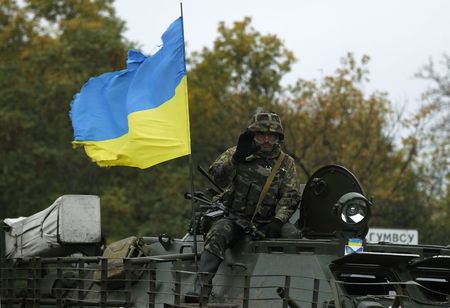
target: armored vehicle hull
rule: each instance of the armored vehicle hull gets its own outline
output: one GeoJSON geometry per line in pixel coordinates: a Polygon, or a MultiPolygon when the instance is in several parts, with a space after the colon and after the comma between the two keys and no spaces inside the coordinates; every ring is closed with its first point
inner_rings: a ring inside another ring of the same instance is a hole
{"type": "MultiPolygon", "coordinates": [[[[208,300],[211,307],[429,307],[450,307],[448,300],[450,292],[450,249],[436,246],[407,246],[387,244],[365,244],[363,253],[343,255],[345,243],[337,239],[302,239],[251,241],[247,239],[239,243],[228,252],[213,281],[213,288],[208,300]]],[[[143,257],[116,259],[100,257],[31,258],[2,260],[1,286],[2,290],[1,302],[3,307],[86,307],[90,306],[109,307],[178,307],[185,306],[183,295],[191,288],[195,274],[195,255],[192,251],[193,243],[192,235],[178,240],[166,240],[155,238],[143,238],[149,246],[150,256],[143,257]]],[[[199,238],[198,247],[202,250],[202,242],[199,238]]]]}
{"type": "MultiPolygon", "coordinates": [[[[184,296],[192,287],[196,275],[208,275],[197,271],[198,258],[203,249],[203,235],[198,235],[195,226],[183,239],[172,239],[166,235],[139,238],[131,237],[110,245],[101,254],[96,254],[94,236],[86,237],[79,243],[73,240],[59,241],[57,253],[65,249],[66,254],[54,255],[36,231],[31,227],[32,236],[18,232],[10,225],[5,225],[0,237],[2,250],[0,261],[1,305],[5,307],[194,307],[354,307],[358,308],[383,307],[450,307],[450,246],[398,245],[386,243],[365,243],[364,238],[367,232],[371,203],[364,198],[364,193],[357,180],[348,170],[339,166],[328,166],[318,170],[305,185],[299,211],[292,222],[299,228],[299,235],[291,238],[253,240],[248,236],[226,251],[226,255],[210,285],[203,285],[199,304],[186,304],[184,296]],[[24,235],[37,237],[39,252],[21,247],[23,254],[17,255],[18,246],[13,256],[6,257],[5,245],[13,248],[24,235]],[[4,240],[16,240],[16,244],[4,240]]],[[[43,221],[39,224],[33,219],[33,225],[44,225],[49,215],[36,215],[43,221]]],[[[99,229],[91,220],[92,230],[99,229]]],[[[73,205],[77,197],[68,198],[73,205]]],[[[87,229],[86,234],[98,234],[87,229]]],[[[59,238],[58,227],[55,232],[55,237],[59,238]]],[[[68,225],[60,228],[71,230],[68,225]]]]}

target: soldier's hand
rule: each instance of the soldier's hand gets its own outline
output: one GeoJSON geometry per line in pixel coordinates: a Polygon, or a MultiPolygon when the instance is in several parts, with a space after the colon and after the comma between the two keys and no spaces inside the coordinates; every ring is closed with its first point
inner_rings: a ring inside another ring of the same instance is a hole
{"type": "Polygon", "coordinates": [[[246,157],[251,156],[249,155],[253,154],[259,150],[260,146],[255,144],[253,141],[254,137],[254,133],[250,131],[247,130],[240,135],[238,141],[235,154],[233,156],[233,160],[237,163],[239,163],[245,161],[246,157]]]}
{"type": "Polygon", "coordinates": [[[265,234],[266,238],[277,238],[281,237],[281,231],[283,224],[283,222],[276,218],[275,218],[269,223],[261,227],[261,231],[265,234]]]}

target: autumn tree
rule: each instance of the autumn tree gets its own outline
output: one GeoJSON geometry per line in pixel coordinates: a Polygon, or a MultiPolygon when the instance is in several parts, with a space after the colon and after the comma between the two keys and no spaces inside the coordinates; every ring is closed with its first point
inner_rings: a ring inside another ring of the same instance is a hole
{"type": "Polygon", "coordinates": [[[321,81],[299,80],[297,84],[286,90],[281,83],[281,79],[289,70],[295,58],[276,37],[260,34],[252,28],[248,18],[241,22],[237,22],[227,29],[223,23],[219,25],[219,36],[212,49],[204,48],[202,52],[194,54],[189,75],[190,96],[195,157],[209,162],[229,146],[234,145],[239,134],[247,126],[247,119],[256,106],[261,106],[280,113],[285,127],[286,141],[286,150],[296,159],[303,183],[318,168],[326,164],[340,164],[347,167],[359,177],[368,195],[374,197],[375,203],[373,224],[386,227],[414,227],[425,224],[421,215],[416,215],[424,211],[416,174],[413,166],[416,160],[417,140],[413,135],[397,142],[393,125],[399,121],[386,95],[381,93],[366,94],[361,89],[368,76],[367,64],[370,58],[364,56],[359,63],[351,54],[346,57],[334,75],[327,76],[321,81]],[[265,63],[259,59],[269,59],[265,63]]]}
{"type": "MultiPolygon", "coordinates": [[[[35,0],[23,1],[1,0],[0,11],[0,119],[0,155],[2,159],[2,168],[0,172],[0,200],[2,215],[11,217],[29,215],[48,206],[60,195],[70,193],[78,193],[108,195],[107,189],[102,187],[109,171],[101,170],[90,162],[81,151],[73,151],[71,146],[72,132],[69,116],[70,102],[72,97],[89,77],[108,71],[123,67],[128,43],[121,37],[125,26],[115,16],[111,1],[59,1],[35,0]]],[[[111,211],[111,207],[104,206],[104,213],[111,211]]],[[[125,204],[120,213],[127,209],[125,204]]]]}
{"type": "Polygon", "coordinates": [[[112,240],[128,236],[161,233],[183,234],[188,226],[190,205],[183,197],[183,193],[189,189],[189,175],[186,158],[168,162],[147,170],[124,167],[101,168],[91,162],[82,149],[72,149],[71,142],[73,137],[69,113],[72,98],[89,78],[110,71],[122,69],[126,66],[126,51],[134,45],[123,37],[124,23],[115,14],[112,0],[75,0],[71,1],[51,0],[30,0],[24,1],[0,0],[0,125],[0,154],[2,161],[0,172],[0,217],[28,216],[47,207],[59,196],[65,194],[95,194],[101,197],[102,226],[104,235],[112,240]]]}
{"type": "Polygon", "coordinates": [[[417,121],[421,121],[422,129],[422,149],[426,157],[428,164],[428,168],[423,170],[425,178],[428,178],[427,188],[431,194],[445,194],[448,183],[447,179],[450,173],[450,68],[450,55],[443,55],[438,63],[430,59],[428,64],[419,71],[416,76],[431,83],[428,89],[423,95],[424,103],[416,117],[417,121]]]}
{"type": "Polygon", "coordinates": [[[397,227],[410,228],[422,226],[424,221],[419,214],[423,211],[423,205],[419,202],[421,193],[418,186],[418,179],[413,167],[416,160],[416,139],[410,136],[401,140],[401,147],[397,143],[392,126],[397,116],[385,94],[378,92],[367,94],[361,90],[363,85],[368,79],[367,64],[370,58],[363,56],[359,62],[350,54],[342,60],[342,64],[333,75],[327,76],[320,82],[301,80],[292,88],[292,99],[286,104],[284,118],[288,151],[296,160],[303,173],[303,178],[305,182],[317,168],[327,164],[338,164],[346,167],[358,177],[368,196],[374,198],[375,203],[371,225],[381,227],[397,227]],[[399,219],[399,217],[407,217],[410,219],[399,219]]]}
{"type": "Polygon", "coordinates": [[[213,48],[205,48],[200,52],[194,52],[191,57],[189,76],[189,96],[191,107],[192,127],[194,158],[203,163],[210,163],[214,158],[228,147],[235,143],[239,134],[247,125],[247,120],[252,112],[259,106],[271,108],[279,102],[283,92],[281,80],[286,73],[290,71],[291,66],[295,59],[293,53],[286,48],[283,43],[276,35],[268,34],[264,35],[255,30],[251,25],[251,19],[247,17],[228,28],[222,21],[218,28],[219,37],[214,41],[213,48]]]}
{"type": "Polygon", "coordinates": [[[445,54],[437,62],[431,59],[428,63],[420,69],[416,76],[424,80],[429,82],[429,88],[423,95],[423,104],[420,110],[411,120],[416,126],[420,127],[420,163],[418,166],[421,186],[426,195],[423,201],[427,206],[432,209],[432,215],[429,216],[429,227],[427,230],[427,237],[434,243],[448,243],[447,235],[450,231],[450,155],[450,56],[445,54]]]}

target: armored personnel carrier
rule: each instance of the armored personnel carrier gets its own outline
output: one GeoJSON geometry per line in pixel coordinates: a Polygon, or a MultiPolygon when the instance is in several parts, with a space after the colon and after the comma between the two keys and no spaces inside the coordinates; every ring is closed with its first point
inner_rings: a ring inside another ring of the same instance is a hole
{"type": "Polygon", "coordinates": [[[174,239],[164,234],[153,237],[131,237],[102,248],[100,229],[100,202],[97,196],[64,195],[47,209],[32,216],[16,220],[4,219],[1,240],[1,307],[260,307],[354,307],[358,308],[381,307],[450,307],[450,246],[396,245],[388,243],[368,243],[363,239],[367,233],[372,205],[355,176],[342,166],[330,165],[317,170],[304,186],[301,205],[291,221],[298,229],[298,234],[289,238],[252,240],[249,236],[227,251],[226,256],[213,280],[212,285],[202,288],[205,295],[199,304],[186,304],[183,295],[191,289],[195,277],[197,261],[203,247],[202,232],[209,220],[222,213],[211,206],[201,194],[190,195],[199,207],[194,226],[182,239],[174,239]]]}

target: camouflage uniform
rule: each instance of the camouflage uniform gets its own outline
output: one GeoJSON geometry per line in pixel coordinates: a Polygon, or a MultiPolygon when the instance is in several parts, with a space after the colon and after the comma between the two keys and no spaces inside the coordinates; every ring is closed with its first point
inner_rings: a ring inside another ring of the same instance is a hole
{"type": "MultiPolygon", "coordinates": [[[[228,187],[221,198],[225,205],[232,208],[235,212],[249,219],[253,217],[260,194],[268,176],[270,175],[272,168],[281,152],[279,144],[275,144],[272,152],[265,152],[259,151],[247,157],[243,163],[236,163],[231,159],[237,147],[232,147],[223,153],[210,167],[209,172],[217,183],[224,187],[228,187]]],[[[298,206],[300,198],[298,181],[296,171],[295,163],[292,157],[286,155],[274,178],[272,183],[253,221],[258,226],[266,224],[275,218],[286,224],[298,206]]],[[[213,224],[205,239],[205,250],[223,259],[225,250],[229,247],[238,239],[244,237],[242,232],[229,218],[223,218],[213,224]]]]}

